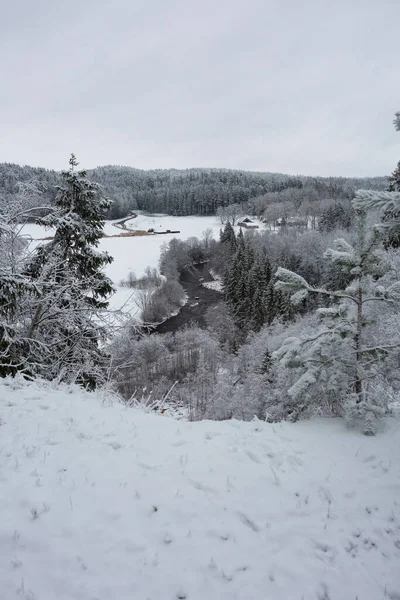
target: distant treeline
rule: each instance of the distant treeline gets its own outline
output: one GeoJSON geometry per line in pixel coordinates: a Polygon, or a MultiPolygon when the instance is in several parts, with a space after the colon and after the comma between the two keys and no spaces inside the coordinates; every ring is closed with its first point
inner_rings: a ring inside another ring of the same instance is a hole
{"type": "MultiPolygon", "coordinates": [[[[122,218],[134,210],[141,210],[181,216],[186,215],[214,215],[218,208],[232,204],[248,205],[249,211],[255,213],[258,199],[274,193],[274,200],[285,199],[289,192],[302,201],[337,200],[352,198],[357,188],[385,189],[389,183],[386,177],[363,178],[317,177],[292,176],[283,174],[240,171],[223,169],[151,170],[146,171],[124,166],[103,166],[88,171],[89,179],[103,186],[105,193],[113,202],[107,218],[122,218]]],[[[36,191],[38,205],[45,206],[54,202],[55,188],[60,182],[60,172],[8,163],[0,163],[0,198],[7,199],[20,193],[21,185],[30,185],[36,191]]]]}

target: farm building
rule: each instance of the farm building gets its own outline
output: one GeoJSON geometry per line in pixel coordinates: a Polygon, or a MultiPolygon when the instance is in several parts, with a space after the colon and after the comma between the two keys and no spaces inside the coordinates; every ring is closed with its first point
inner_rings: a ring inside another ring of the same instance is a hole
{"type": "Polygon", "coordinates": [[[241,227],[248,229],[255,229],[259,228],[259,226],[251,221],[247,216],[245,219],[244,219],[240,222],[238,222],[238,226],[241,227]]]}

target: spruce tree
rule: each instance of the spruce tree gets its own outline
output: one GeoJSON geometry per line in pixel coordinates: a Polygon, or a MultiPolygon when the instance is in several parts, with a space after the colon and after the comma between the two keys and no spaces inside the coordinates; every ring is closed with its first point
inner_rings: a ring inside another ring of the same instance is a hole
{"type": "Polygon", "coordinates": [[[38,282],[41,289],[40,299],[36,303],[30,327],[30,336],[39,340],[47,351],[41,374],[50,378],[56,377],[67,380],[73,379],[92,390],[105,375],[104,370],[106,356],[99,346],[106,336],[106,331],[100,324],[99,312],[107,309],[109,296],[113,291],[112,283],[101,270],[113,260],[109,255],[96,249],[103,234],[104,217],[111,203],[102,196],[99,186],[88,181],[86,171],[76,171],[77,161],[73,154],[69,161],[70,169],[62,173],[64,185],[57,187],[56,210],[43,220],[41,224],[55,229],[54,238],[47,244],[40,246],[27,270],[26,274],[38,282]]]}
{"type": "Polygon", "coordinates": [[[266,322],[270,325],[273,321],[276,315],[275,294],[274,286],[272,281],[270,281],[267,287],[264,295],[264,299],[266,314],[266,322]]]}
{"type": "Polygon", "coordinates": [[[262,253],[255,256],[251,270],[249,272],[249,283],[248,288],[251,295],[250,297],[251,307],[249,318],[253,329],[257,331],[262,328],[264,324],[268,322],[267,290],[271,277],[271,266],[264,248],[262,253]]]}
{"type": "Polygon", "coordinates": [[[230,307],[234,316],[237,325],[241,328],[247,326],[251,327],[251,323],[254,309],[254,294],[256,289],[253,275],[254,259],[254,252],[244,237],[241,230],[236,238],[236,250],[229,263],[224,278],[224,294],[226,302],[230,307]]]}
{"type": "Polygon", "coordinates": [[[263,286],[265,286],[266,287],[269,283],[271,279],[272,275],[272,268],[271,263],[267,254],[267,251],[265,247],[264,247],[261,254],[260,261],[262,266],[263,274],[263,286]]]}
{"type": "MultiPolygon", "coordinates": [[[[393,172],[389,178],[388,192],[400,192],[400,161],[399,161],[396,168],[393,172]]],[[[395,231],[389,234],[385,243],[386,248],[400,248],[400,226],[395,231]]],[[[398,206],[386,211],[382,219],[384,223],[391,220],[400,218],[400,204],[398,206]]]]}
{"type": "Polygon", "coordinates": [[[220,243],[223,244],[227,244],[229,245],[232,252],[233,252],[236,247],[236,238],[234,230],[229,220],[227,222],[223,230],[220,231],[220,243]]]}
{"type": "Polygon", "coordinates": [[[392,192],[396,191],[399,192],[400,190],[400,160],[397,165],[397,167],[389,177],[389,180],[388,191],[392,192]]]}
{"type": "Polygon", "coordinates": [[[245,251],[244,237],[240,230],[236,242],[236,249],[229,261],[226,269],[223,284],[225,299],[228,305],[232,308],[234,313],[236,313],[240,302],[242,300],[245,293],[244,289],[245,285],[243,270],[244,269],[245,251]]]}
{"type": "Polygon", "coordinates": [[[240,268],[240,295],[238,304],[236,308],[236,314],[237,322],[245,326],[251,327],[251,323],[253,319],[254,307],[254,296],[257,288],[256,273],[254,261],[254,252],[247,240],[244,239],[244,249],[243,258],[239,268],[240,268]]]}

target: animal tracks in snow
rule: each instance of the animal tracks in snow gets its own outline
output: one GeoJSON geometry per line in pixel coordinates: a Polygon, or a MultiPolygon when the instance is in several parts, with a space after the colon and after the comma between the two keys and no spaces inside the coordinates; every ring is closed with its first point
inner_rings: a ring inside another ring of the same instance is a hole
{"type": "Polygon", "coordinates": [[[237,514],[240,520],[245,526],[249,528],[253,531],[257,533],[261,530],[260,529],[259,526],[244,513],[242,512],[238,512],[237,514]]]}
{"type": "Polygon", "coordinates": [[[188,478],[188,480],[194,488],[203,492],[215,494],[216,490],[200,482],[188,478]]]}
{"type": "Polygon", "coordinates": [[[248,450],[244,452],[252,461],[258,464],[263,464],[263,461],[254,453],[248,450]]]}

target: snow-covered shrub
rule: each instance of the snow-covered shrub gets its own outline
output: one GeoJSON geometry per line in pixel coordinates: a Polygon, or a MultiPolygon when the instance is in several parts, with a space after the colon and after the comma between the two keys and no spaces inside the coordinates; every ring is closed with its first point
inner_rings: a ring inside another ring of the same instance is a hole
{"type": "Polygon", "coordinates": [[[347,402],[345,415],[348,426],[360,429],[365,435],[375,435],[379,428],[379,421],[387,412],[386,408],[380,406],[375,402],[370,402],[366,401],[358,402],[357,396],[353,395],[347,402]]]}
{"type": "Polygon", "coordinates": [[[131,270],[126,277],[126,279],[121,280],[120,283],[121,286],[135,289],[137,285],[137,278],[135,272],[131,270]]]}
{"type": "Polygon", "coordinates": [[[156,268],[148,267],[145,269],[144,276],[138,278],[134,271],[129,271],[126,279],[121,281],[120,284],[124,287],[135,289],[143,290],[152,289],[158,287],[162,282],[162,278],[156,268]]]}
{"type": "Polygon", "coordinates": [[[160,403],[168,392],[169,407],[174,404],[188,409],[193,420],[203,419],[208,409],[208,403],[212,395],[220,359],[220,351],[217,340],[207,332],[196,327],[189,327],[172,334],[144,336],[137,340],[129,331],[113,342],[111,347],[112,355],[112,365],[111,376],[124,399],[128,401],[133,398],[140,402],[149,397],[160,403]]]}
{"type": "Polygon", "coordinates": [[[161,322],[167,318],[181,306],[185,297],[184,289],[176,279],[167,279],[151,293],[141,315],[145,324],[156,324],[161,322]]]}

